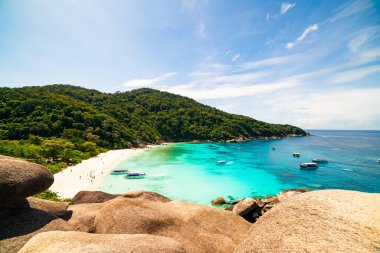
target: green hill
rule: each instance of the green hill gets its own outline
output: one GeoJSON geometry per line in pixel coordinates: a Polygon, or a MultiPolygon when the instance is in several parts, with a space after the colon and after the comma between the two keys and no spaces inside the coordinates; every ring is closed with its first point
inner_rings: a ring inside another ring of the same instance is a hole
{"type": "Polygon", "coordinates": [[[0,138],[1,142],[0,153],[32,159],[42,163],[47,156],[64,161],[72,158],[74,163],[94,155],[106,149],[112,149],[138,146],[144,143],[157,143],[163,141],[180,141],[203,140],[221,141],[237,138],[253,138],[275,136],[285,136],[289,134],[306,135],[302,129],[288,125],[270,124],[240,115],[229,114],[214,108],[199,103],[189,98],[151,89],[139,89],[131,91],[111,94],[69,85],[51,85],[42,87],[0,88],[0,138]]]}

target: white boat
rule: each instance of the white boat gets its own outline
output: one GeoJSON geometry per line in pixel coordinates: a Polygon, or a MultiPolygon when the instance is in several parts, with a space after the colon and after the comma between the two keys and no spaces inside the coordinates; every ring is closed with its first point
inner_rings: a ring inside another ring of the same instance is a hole
{"type": "Polygon", "coordinates": [[[292,154],[294,158],[295,157],[300,157],[300,153],[296,152],[292,154]]]}
{"type": "Polygon", "coordinates": [[[312,162],[310,163],[301,163],[300,165],[300,169],[309,170],[317,169],[318,167],[317,163],[312,162]]]}
{"type": "Polygon", "coordinates": [[[111,171],[111,175],[118,175],[127,174],[128,172],[128,170],[126,169],[116,169],[111,171]]]}
{"type": "Polygon", "coordinates": [[[221,161],[217,161],[216,164],[225,164],[228,162],[224,160],[219,160],[221,161]]]}
{"type": "Polygon", "coordinates": [[[320,158],[315,158],[311,160],[313,161],[311,162],[318,163],[328,163],[328,160],[320,158]]]}
{"type": "Polygon", "coordinates": [[[143,173],[135,172],[130,172],[132,173],[128,173],[124,175],[124,178],[133,179],[141,178],[145,176],[147,174],[143,173]]]}
{"type": "Polygon", "coordinates": [[[378,163],[380,163],[380,159],[378,159],[378,163]]]}

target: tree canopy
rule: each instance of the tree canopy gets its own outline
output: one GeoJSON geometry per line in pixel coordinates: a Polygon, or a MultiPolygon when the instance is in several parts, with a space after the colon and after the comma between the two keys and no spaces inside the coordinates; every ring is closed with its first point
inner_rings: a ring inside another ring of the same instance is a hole
{"type": "Polygon", "coordinates": [[[290,125],[271,124],[253,119],[245,116],[230,114],[209,106],[203,105],[189,98],[156,90],[144,88],[125,92],[105,93],[90,89],[68,85],[51,85],[42,87],[0,88],[0,136],[1,144],[0,153],[8,155],[13,152],[10,146],[19,148],[16,156],[27,157],[29,151],[29,157],[50,157],[54,159],[73,159],[80,160],[94,155],[106,149],[126,148],[139,145],[143,143],[157,143],[163,141],[181,141],[202,140],[221,141],[236,138],[253,138],[275,136],[285,136],[290,134],[303,135],[307,134],[301,129],[290,125]],[[19,149],[23,144],[25,149],[19,149]]]}

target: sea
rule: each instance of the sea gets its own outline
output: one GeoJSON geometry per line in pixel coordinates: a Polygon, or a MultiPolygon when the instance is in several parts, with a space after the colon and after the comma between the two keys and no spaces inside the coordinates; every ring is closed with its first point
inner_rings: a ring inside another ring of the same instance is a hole
{"type": "Polygon", "coordinates": [[[294,188],[306,188],[311,190],[326,189],[341,189],[380,193],[380,140],[380,131],[348,131],[326,130],[308,130],[316,136],[295,137],[272,140],[255,140],[239,143],[178,143],[158,146],[145,151],[117,165],[114,169],[127,169],[131,172],[145,172],[146,176],[139,179],[131,179],[125,178],[121,175],[106,175],[99,189],[109,193],[122,193],[137,189],[153,191],[164,195],[174,200],[181,200],[209,205],[210,201],[220,196],[228,200],[235,200],[247,197],[263,197],[277,194],[282,190],[294,188]],[[300,170],[300,163],[309,162],[314,158],[321,158],[329,161],[325,164],[320,164],[317,170],[300,170]],[[292,157],[293,152],[299,152],[301,157],[292,157]]]}

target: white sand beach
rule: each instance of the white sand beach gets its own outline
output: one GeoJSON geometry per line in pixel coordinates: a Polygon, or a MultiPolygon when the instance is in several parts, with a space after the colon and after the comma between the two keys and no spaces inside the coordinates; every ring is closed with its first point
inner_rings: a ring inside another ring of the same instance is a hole
{"type": "Polygon", "coordinates": [[[82,161],[80,164],[68,167],[62,171],[54,175],[54,183],[49,189],[52,191],[56,192],[63,198],[73,198],[79,191],[86,190],[98,190],[103,178],[110,170],[121,162],[141,153],[145,149],[122,149],[120,150],[112,150],[98,155],[87,160],[82,161]]]}

